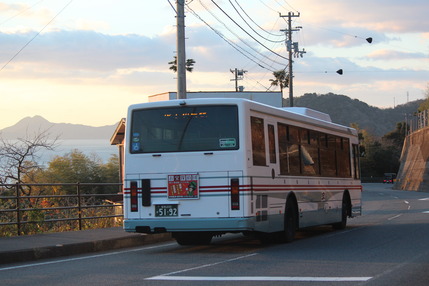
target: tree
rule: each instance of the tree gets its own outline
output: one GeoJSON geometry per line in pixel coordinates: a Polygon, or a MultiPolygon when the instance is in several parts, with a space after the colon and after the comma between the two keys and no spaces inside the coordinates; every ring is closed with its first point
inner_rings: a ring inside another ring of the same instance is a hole
{"type": "Polygon", "coordinates": [[[46,130],[33,135],[32,137],[28,136],[12,141],[6,140],[2,138],[0,140],[0,165],[2,174],[0,174],[0,183],[6,184],[9,183],[26,183],[35,170],[42,169],[37,160],[39,156],[38,152],[43,149],[48,150],[54,150],[56,146],[56,142],[58,138],[53,139],[49,139],[49,134],[46,130]]]}
{"type": "Polygon", "coordinates": [[[382,177],[384,173],[396,173],[398,170],[400,165],[399,161],[405,136],[405,125],[404,121],[396,124],[396,129],[386,134],[381,139],[373,136],[365,130],[359,130],[359,137],[361,144],[360,149],[364,156],[361,159],[361,165],[362,177],[366,178],[375,177],[382,177]]]}
{"type": "MultiPolygon", "coordinates": [[[[187,59],[186,64],[185,62],[186,69],[188,72],[192,72],[194,67],[195,61],[196,60],[191,59],[187,59]]],[[[171,65],[169,69],[175,71],[173,72],[177,72],[177,58],[178,57],[174,56],[174,60],[168,63],[170,65],[171,65]]]]}
{"type": "MultiPolygon", "coordinates": [[[[112,156],[107,164],[102,164],[101,160],[96,156],[90,157],[76,149],[62,156],[57,156],[50,162],[48,167],[44,173],[45,181],[51,183],[91,183],[95,184],[100,183],[119,183],[119,161],[116,155],[112,156]]],[[[97,186],[82,186],[81,190],[86,193],[111,193],[112,188],[97,186]]],[[[63,188],[66,193],[75,192],[75,188],[71,187],[72,188],[63,188]]]]}
{"type": "Polygon", "coordinates": [[[271,84],[269,85],[272,86],[277,86],[275,87],[279,86],[282,93],[284,88],[289,86],[289,76],[286,72],[284,68],[283,70],[275,71],[274,70],[273,75],[275,79],[270,79],[271,84]]]}

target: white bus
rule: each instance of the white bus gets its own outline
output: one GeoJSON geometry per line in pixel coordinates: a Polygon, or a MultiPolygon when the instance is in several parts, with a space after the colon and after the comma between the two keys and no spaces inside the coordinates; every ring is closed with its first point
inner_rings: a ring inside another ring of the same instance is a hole
{"type": "Polygon", "coordinates": [[[126,131],[124,193],[124,229],[129,232],[148,233],[170,232],[180,245],[210,243],[212,237],[230,232],[254,233],[262,237],[288,242],[293,241],[296,230],[307,227],[327,224],[339,229],[346,228],[347,218],[361,215],[361,190],[357,133],[355,129],[332,123],[329,115],[303,108],[277,108],[243,99],[214,98],[210,99],[189,99],[137,104],[129,107],[126,131]]]}

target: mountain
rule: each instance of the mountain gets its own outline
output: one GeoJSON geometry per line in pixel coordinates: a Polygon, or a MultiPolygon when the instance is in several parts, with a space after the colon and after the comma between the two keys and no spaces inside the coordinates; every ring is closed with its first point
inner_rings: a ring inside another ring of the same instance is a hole
{"type": "MultiPolygon", "coordinates": [[[[332,94],[334,93],[322,94],[310,93],[293,99],[296,107],[305,107],[320,111],[329,114],[333,122],[348,126],[352,123],[357,123],[360,129],[364,129],[376,136],[382,136],[395,129],[398,122],[403,122],[405,118],[405,114],[414,114],[417,110],[419,106],[424,100],[417,100],[391,108],[383,109],[372,106],[356,99],[352,99],[344,95],[332,94]]],[[[94,127],[83,125],[60,123],[52,123],[40,116],[24,118],[14,125],[0,130],[0,136],[5,139],[12,139],[23,138],[37,134],[46,130],[52,138],[60,135],[60,139],[104,139],[109,140],[113,134],[117,124],[99,127],[94,127]]],[[[285,99],[285,106],[288,106],[288,99],[285,99]]]]}
{"type": "MultiPolygon", "coordinates": [[[[391,108],[383,109],[369,105],[356,99],[352,99],[344,95],[339,95],[331,93],[323,94],[309,93],[302,96],[294,98],[294,105],[298,107],[305,107],[320,111],[329,114],[333,122],[348,126],[352,123],[357,123],[360,129],[364,129],[376,136],[382,136],[391,131],[395,130],[397,123],[405,121],[405,114],[414,114],[417,110],[419,106],[424,100],[417,100],[391,108]]],[[[285,106],[288,106],[288,100],[285,100],[285,106]]]]}
{"type": "Polygon", "coordinates": [[[0,136],[5,139],[13,139],[31,137],[45,131],[49,134],[48,138],[54,138],[59,136],[59,139],[104,139],[109,140],[115,131],[116,125],[110,125],[99,127],[95,127],[77,124],[59,123],[53,123],[40,116],[36,116],[32,117],[28,117],[24,118],[14,125],[0,130],[0,136]]]}

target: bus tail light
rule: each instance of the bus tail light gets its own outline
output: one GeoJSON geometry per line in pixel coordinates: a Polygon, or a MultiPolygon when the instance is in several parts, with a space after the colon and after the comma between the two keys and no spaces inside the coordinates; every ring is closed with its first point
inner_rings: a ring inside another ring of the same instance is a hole
{"type": "Polygon", "coordinates": [[[240,209],[240,205],[239,186],[239,179],[235,178],[236,179],[231,179],[231,210],[238,210],[240,209]]]}
{"type": "Polygon", "coordinates": [[[131,212],[137,212],[138,210],[138,191],[137,182],[133,181],[130,184],[130,196],[131,208],[131,212]]]}

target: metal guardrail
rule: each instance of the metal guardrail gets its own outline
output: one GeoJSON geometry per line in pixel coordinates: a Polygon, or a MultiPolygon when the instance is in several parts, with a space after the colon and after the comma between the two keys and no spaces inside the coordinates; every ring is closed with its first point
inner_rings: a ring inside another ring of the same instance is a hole
{"type": "Polygon", "coordinates": [[[0,236],[5,236],[40,233],[43,232],[53,232],[114,226],[121,223],[123,218],[122,209],[122,183],[81,183],[59,184],[17,184],[0,184],[0,236]]]}

